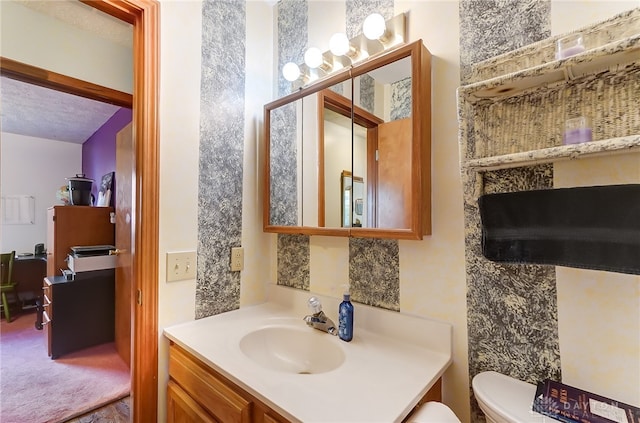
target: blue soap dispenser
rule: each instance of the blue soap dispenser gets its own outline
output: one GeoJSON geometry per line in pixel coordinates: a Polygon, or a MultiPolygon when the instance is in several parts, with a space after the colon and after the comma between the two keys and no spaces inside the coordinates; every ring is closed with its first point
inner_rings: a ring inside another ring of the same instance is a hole
{"type": "Polygon", "coordinates": [[[348,342],[352,340],[353,336],[353,318],[354,308],[350,300],[350,295],[348,286],[343,296],[343,300],[339,306],[339,314],[338,318],[339,322],[338,335],[341,340],[348,342]]]}

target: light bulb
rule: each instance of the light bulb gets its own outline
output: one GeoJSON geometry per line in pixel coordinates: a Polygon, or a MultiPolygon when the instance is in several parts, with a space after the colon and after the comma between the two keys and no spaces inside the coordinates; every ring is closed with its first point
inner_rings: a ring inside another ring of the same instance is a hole
{"type": "Polygon", "coordinates": [[[344,33],[335,33],[330,39],[329,44],[330,50],[334,55],[338,56],[342,56],[348,53],[350,48],[349,41],[347,37],[344,33]]]}
{"type": "Polygon", "coordinates": [[[300,74],[300,70],[297,64],[296,64],[292,62],[287,62],[284,66],[282,70],[283,75],[286,80],[291,82],[295,81],[299,78],[300,74]]]}
{"type": "Polygon", "coordinates": [[[323,59],[322,52],[318,48],[312,47],[305,52],[304,57],[305,62],[309,68],[313,69],[317,68],[322,65],[324,61],[323,59]]]}
{"type": "Polygon", "coordinates": [[[363,32],[366,38],[372,40],[376,40],[382,37],[386,31],[386,27],[384,17],[377,13],[375,13],[368,16],[365,20],[363,24],[363,32]]]}

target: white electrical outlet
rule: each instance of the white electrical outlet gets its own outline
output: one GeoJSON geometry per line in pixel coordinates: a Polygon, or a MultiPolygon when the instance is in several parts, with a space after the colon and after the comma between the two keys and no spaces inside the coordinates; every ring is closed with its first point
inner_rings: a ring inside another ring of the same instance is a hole
{"type": "Polygon", "coordinates": [[[243,247],[231,247],[231,271],[242,271],[244,266],[244,251],[243,247]]]}
{"type": "Polygon", "coordinates": [[[190,251],[188,252],[167,252],[167,282],[191,279],[195,279],[196,275],[196,251],[190,251]]]}

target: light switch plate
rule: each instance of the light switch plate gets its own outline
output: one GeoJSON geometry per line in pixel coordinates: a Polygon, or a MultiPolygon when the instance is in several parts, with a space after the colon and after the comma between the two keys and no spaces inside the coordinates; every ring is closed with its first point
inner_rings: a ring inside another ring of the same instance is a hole
{"type": "Polygon", "coordinates": [[[184,252],[167,252],[167,267],[166,271],[167,275],[167,282],[192,279],[195,279],[196,275],[197,260],[195,251],[188,251],[184,252]]]}

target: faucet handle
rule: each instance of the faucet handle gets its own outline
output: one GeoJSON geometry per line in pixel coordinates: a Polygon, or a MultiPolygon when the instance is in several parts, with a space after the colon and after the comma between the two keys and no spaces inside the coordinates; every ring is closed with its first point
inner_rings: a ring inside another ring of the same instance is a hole
{"type": "Polygon", "coordinates": [[[314,314],[320,313],[322,310],[322,306],[320,300],[315,297],[311,297],[308,301],[307,305],[310,310],[314,314]]]}

